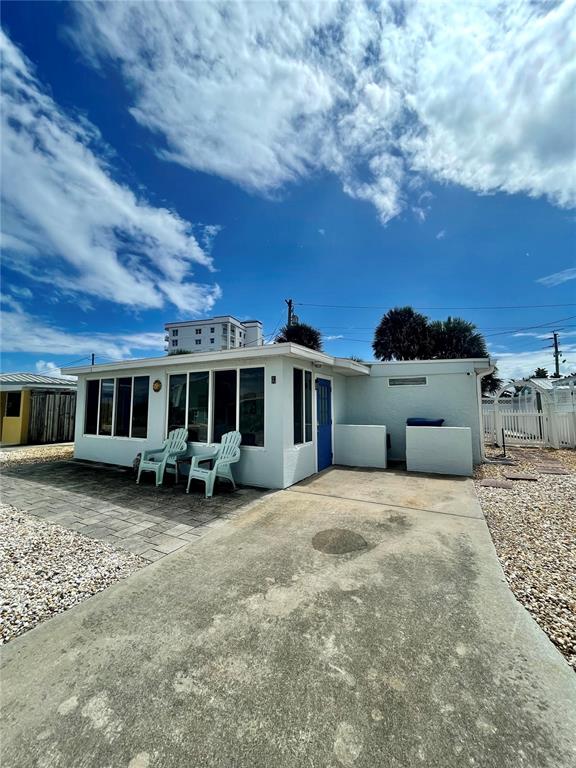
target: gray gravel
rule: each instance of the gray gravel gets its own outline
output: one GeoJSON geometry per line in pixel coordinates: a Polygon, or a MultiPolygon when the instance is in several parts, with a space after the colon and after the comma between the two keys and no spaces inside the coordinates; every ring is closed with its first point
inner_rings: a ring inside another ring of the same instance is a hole
{"type": "Polygon", "coordinates": [[[513,480],[511,489],[484,487],[478,485],[482,479],[503,479],[510,467],[494,465],[483,465],[477,469],[476,488],[500,560],[510,587],[518,600],[525,606],[572,666],[576,668],[576,477],[573,451],[544,451],[537,449],[509,449],[509,455],[518,461],[513,472],[525,472],[538,476],[536,481],[513,480]],[[571,474],[563,475],[546,474],[540,471],[546,462],[554,462],[556,466],[571,470],[571,474]]]}
{"type": "Polygon", "coordinates": [[[55,525],[35,519],[12,507],[2,504],[0,508],[0,643],[4,643],[34,627],[38,623],[82,601],[132,573],[148,563],[144,560],[128,552],[118,550],[109,545],[55,525]]]}
{"type": "Polygon", "coordinates": [[[64,444],[44,445],[35,445],[0,449],[0,466],[14,466],[24,464],[44,463],[54,461],[71,460],[73,457],[73,444],[69,443],[64,444]]]}

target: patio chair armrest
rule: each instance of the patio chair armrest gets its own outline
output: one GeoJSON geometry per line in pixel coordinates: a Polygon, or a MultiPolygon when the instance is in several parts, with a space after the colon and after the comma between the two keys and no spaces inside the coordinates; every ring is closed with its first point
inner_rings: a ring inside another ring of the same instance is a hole
{"type": "Polygon", "coordinates": [[[176,451],[170,451],[167,456],[168,461],[181,458],[186,456],[187,452],[187,448],[184,448],[184,449],[176,451]]]}
{"type": "Polygon", "coordinates": [[[142,452],[142,460],[146,460],[155,455],[155,454],[159,454],[163,453],[164,449],[163,447],[159,448],[148,449],[142,452]]]}
{"type": "Polygon", "coordinates": [[[191,468],[198,468],[198,463],[200,462],[209,460],[214,458],[218,455],[219,449],[218,447],[211,449],[192,455],[191,468]]]}

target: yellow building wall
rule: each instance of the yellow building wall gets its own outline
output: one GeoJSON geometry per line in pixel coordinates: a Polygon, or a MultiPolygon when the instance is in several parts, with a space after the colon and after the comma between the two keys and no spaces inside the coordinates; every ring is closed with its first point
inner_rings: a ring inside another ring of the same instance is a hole
{"type": "MultiPolygon", "coordinates": [[[[24,389],[21,394],[21,405],[19,417],[8,417],[3,415],[2,422],[2,432],[1,439],[4,444],[23,444],[27,442],[30,410],[30,392],[24,389]]],[[[6,400],[5,393],[2,393],[2,415],[5,414],[6,400]]]]}
{"type": "Polygon", "coordinates": [[[3,442],[3,418],[5,413],[6,405],[6,393],[1,391],[0,396],[0,442],[3,442]]]}

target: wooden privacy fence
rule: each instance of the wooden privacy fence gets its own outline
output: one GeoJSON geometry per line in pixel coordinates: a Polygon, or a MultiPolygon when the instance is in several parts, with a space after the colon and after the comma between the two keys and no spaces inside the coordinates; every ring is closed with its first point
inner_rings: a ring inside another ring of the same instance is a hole
{"type": "Polygon", "coordinates": [[[73,441],[74,437],[75,412],[76,404],[76,392],[60,392],[33,390],[31,394],[29,426],[28,433],[28,443],[40,444],[45,443],[68,442],[73,441]]]}
{"type": "Polygon", "coordinates": [[[507,444],[512,445],[522,445],[545,446],[557,448],[576,448],[576,412],[548,410],[543,411],[529,410],[511,410],[498,408],[491,404],[483,404],[483,424],[485,441],[493,444],[502,445],[502,433],[507,444]]]}

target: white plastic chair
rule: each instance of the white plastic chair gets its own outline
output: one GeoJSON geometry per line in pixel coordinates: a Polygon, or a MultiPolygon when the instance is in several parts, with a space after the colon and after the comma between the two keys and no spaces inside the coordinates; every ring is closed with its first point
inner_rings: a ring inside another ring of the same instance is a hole
{"type": "Polygon", "coordinates": [[[142,471],[150,471],[155,473],[157,487],[162,484],[164,474],[167,464],[174,464],[176,460],[185,454],[187,449],[187,429],[181,428],[170,432],[162,447],[155,449],[150,449],[143,452],[138,471],[137,483],[139,483],[142,471]]]}
{"type": "Polygon", "coordinates": [[[189,493],[191,479],[197,479],[205,482],[205,498],[212,498],[214,484],[217,477],[229,480],[235,490],[236,486],[232,473],[231,464],[238,462],[240,458],[240,452],[241,434],[237,430],[223,435],[220,445],[215,445],[210,449],[194,455],[191,462],[186,492],[189,493]],[[213,459],[213,469],[198,467],[199,463],[213,459]]]}

